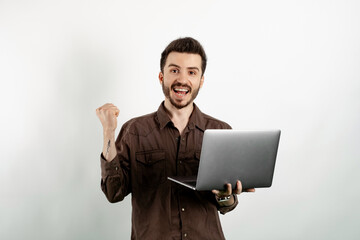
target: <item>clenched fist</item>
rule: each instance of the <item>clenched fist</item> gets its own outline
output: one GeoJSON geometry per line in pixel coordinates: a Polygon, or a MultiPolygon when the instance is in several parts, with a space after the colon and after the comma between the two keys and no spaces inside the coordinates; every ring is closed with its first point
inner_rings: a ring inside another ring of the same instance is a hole
{"type": "Polygon", "coordinates": [[[104,132],[111,132],[116,130],[117,124],[117,118],[120,112],[118,108],[114,105],[110,103],[107,103],[102,106],[96,109],[96,113],[102,124],[104,132]]]}

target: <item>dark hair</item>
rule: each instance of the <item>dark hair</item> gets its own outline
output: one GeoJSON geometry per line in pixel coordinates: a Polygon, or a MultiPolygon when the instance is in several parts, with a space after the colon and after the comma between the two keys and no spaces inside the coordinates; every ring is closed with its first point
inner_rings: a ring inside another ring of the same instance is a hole
{"type": "Polygon", "coordinates": [[[184,38],[180,38],[173,41],[169,44],[161,54],[160,65],[161,72],[163,72],[167,57],[172,52],[189,53],[198,54],[202,57],[202,62],[201,66],[202,74],[203,75],[205,71],[207,62],[207,58],[204,50],[201,44],[196,40],[190,37],[186,37],[184,38]]]}

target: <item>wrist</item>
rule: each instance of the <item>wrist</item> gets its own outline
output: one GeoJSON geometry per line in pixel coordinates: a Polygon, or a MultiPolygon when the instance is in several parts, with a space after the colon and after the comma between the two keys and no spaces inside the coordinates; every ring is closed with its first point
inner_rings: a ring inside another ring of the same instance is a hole
{"type": "Polygon", "coordinates": [[[115,137],[115,130],[104,129],[103,132],[104,139],[114,139],[115,137]]]}
{"type": "Polygon", "coordinates": [[[231,195],[226,197],[226,200],[221,201],[220,202],[216,196],[217,203],[219,204],[219,206],[223,207],[232,206],[235,202],[235,198],[233,194],[231,195]]]}
{"type": "Polygon", "coordinates": [[[219,202],[226,202],[230,200],[232,195],[228,195],[230,196],[220,197],[216,197],[216,200],[219,202]]]}

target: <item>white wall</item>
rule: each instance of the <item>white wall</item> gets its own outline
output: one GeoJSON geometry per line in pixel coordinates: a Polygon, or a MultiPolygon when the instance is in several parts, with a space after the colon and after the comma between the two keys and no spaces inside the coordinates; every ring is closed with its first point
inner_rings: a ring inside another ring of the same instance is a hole
{"type": "Polygon", "coordinates": [[[360,237],[359,219],[360,215],[358,177],[360,158],[360,3],[355,1],[119,1],[5,1],[0,2],[0,112],[1,116],[0,219],[0,239],[130,239],[130,196],[123,203],[109,204],[100,189],[99,155],[102,147],[101,127],[94,110],[105,102],[113,102],[121,109],[120,124],[132,117],[155,111],[163,98],[158,79],[160,53],[171,40],[183,36],[194,36],[205,46],[209,59],[204,85],[196,102],[203,111],[228,122],[236,129],[249,128],[281,128],[282,134],[273,185],[270,189],[258,189],[256,194],[241,194],[239,208],[221,218],[227,239],[356,239],[360,237]]]}

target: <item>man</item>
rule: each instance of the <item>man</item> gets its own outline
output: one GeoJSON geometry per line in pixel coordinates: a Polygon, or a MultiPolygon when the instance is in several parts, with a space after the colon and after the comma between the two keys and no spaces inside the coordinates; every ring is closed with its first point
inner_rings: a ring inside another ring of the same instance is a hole
{"type": "MultiPolygon", "coordinates": [[[[205,53],[199,42],[192,38],[180,38],[170,43],[162,54],[160,63],[161,71],[158,77],[164,93],[165,99],[156,112],[133,119],[124,124],[115,142],[115,132],[119,110],[114,104],[106,104],[96,110],[97,115],[102,123],[104,136],[104,144],[101,156],[101,165],[102,173],[101,186],[103,191],[110,202],[118,202],[131,192],[132,196],[132,226],[131,239],[224,239],[219,219],[218,212],[224,214],[234,209],[238,202],[236,195],[243,191],[239,180],[233,192],[231,184],[227,184],[226,189],[222,191],[216,190],[205,192],[194,191],[167,180],[167,176],[184,175],[196,175],[199,163],[199,159],[204,129],[229,129],[230,125],[202,113],[193,102],[203,84],[207,58],[205,53]]],[[[253,188],[246,191],[254,191],[253,188]]]]}

